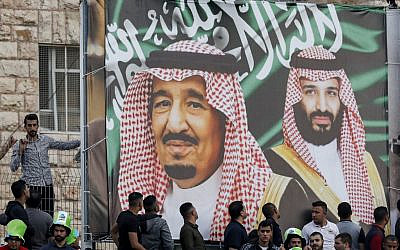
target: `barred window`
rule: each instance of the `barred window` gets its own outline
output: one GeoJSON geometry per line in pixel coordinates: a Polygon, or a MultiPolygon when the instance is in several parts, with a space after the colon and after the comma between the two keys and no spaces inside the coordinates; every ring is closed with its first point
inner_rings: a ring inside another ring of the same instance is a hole
{"type": "Polygon", "coordinates": [[[65,46],[60,47],[52,46],[47,46],[39,45],[39,106],[40,124],[41,128],[49,130],[58,131],[72,132],[80,130],[80,98],[79,47],[65,46]]]}

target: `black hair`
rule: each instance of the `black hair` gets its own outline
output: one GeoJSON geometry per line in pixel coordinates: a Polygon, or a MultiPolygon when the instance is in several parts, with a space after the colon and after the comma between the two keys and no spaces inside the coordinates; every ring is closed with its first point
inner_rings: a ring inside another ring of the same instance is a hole
{"type": "Polygon", "coordinates": [[[310,237],[314,236],[319,235],[322,240],[324,240],[323,236],[320,232],[316,231],[312,233],[311,233],[310,237]]]}
{"type": "Polygon", "coordinates": [[[26,201],[26,206],[30,208],[38,208],[41,202],[41,193],[39,191],[35,190],[30,190],[30,196],[26,201]]]}
{"type": "Polygon", "coordinates": [[[374,218],[376,223],[382,223],[386,216],[388,216],[388,211],[386,207],[381,206],[376,208],[375,207],[374,214],[374,218]]]}
{"type": "Polygon", "coordinates": [[[187,219],[189,215],[192,211],[193,207],[192,203],[188,202],[184,203],[180,206],[180,213],[184,219],[187,219]]]}
{"type": "Polygon", "coordinates": [[[339,204],[337,209],[338,211],[338,216],[343,219],[343,218],[347,218],[351,216],[352,214],[352,210],[350,204],[347,202],[343,202],[339,204]]]}
{"type": "Polygon", "coordinates": [[[21,198],[23,194],[26,187],[26,182],[23,180],[19,180],[11,184],[11,190],[13,194],[13,195],[16,199],[21,198]]]}
{"type": "Polygon", "coordinates": [[[274,215],[276,210],[276,206],[272,203],[269,202],[269,203],[264,204],[262,208],[262,212],[263,214],[266,218],[270,218],[274,215]]]}
{"type": "Polygon", "coordinates": [[[343,244],[348,243],[350,247],[352,244],[352,238],[350,234],[348,233],[341,233],[339,234],[335,237],[335,239],[339,239],[340,237],[340,239],[343,244]]]}
{"type": "Polygon", "coordinates": [[[242,201],[235,201],[230,204],[228,209],[231,219],[237,219],[240,215],[240,213],[244,210],[244,206],[242,201]]]}
{"type": "Polygon", "coordinates": [[[258,226],[258,230],[262,227],[268,227],[268,226],[272,229],[273,229],[272,222],[272,220],[268,219],[261,221],[258,226]]]}
{"type": "Polygon", "coordinates": [[[33,113],[26,115],[24,119],[24,126],[26,126],[27,122],[27,120],[36,120],[37,122],[37,124],[39,124],[39,120],[37,115],[33,113]]]}
{"type": "Polygon", "coordinates": [[[323,209],[323,211],[326,215],[327,211],[327,204],[325,202],[321,201],[316,201],[312,203],[312,207],[322,207],[323,209]]]}
{"type": "Polygon", "coordinates": [[[155,196],[153,195],[148,195],[143,201],[143,206],[145,210],[146,213],[151,212],[156,212],[157,208],[157,200],[155,196]]]}
{"type": "Polygon", "coordinates": [[[128,197],[129,207],[138,207],[140,204],[141,199],[143,199],[143,195],[141,193],[137,192],[132,192],[128,197]]]}
{"type": "Polygon", "coordinates": [[[400,212],[400,198],[397,202],[397,208],[400,212]]]}

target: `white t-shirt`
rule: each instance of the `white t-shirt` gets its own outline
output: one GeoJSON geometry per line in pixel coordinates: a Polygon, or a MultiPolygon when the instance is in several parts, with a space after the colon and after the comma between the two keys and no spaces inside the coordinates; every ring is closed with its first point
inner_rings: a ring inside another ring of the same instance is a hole
{"type": "Polygon", "coordinates": [[[306,240],[307,244],[309,244],[310,236],[313,232],[319,232],[322,234],[324,242],[323,247],[324,250],[329,250],[334,249],[334,246],[335,238],[339,233],[337,226],[333,223],[329,221],[328,220],[326,225],[322,227],[316,224],[312,221],[311,222],[305,225],[302,230],[302,235],[306,240]]]}
{"type": "Polygon", "coordinates": [[[324,177],[326,181],[328,186],[334,191],[341,201],[349,201],[348,195],[343,174],[340,153],[337,147],[337,139],[335,139],[328,144],[324,145],[316,145],[306,142],[306,144],[312,156],[315,160],[318,168],[324,177]]]}
{"type": "Polygon", "coordinates": [[[202,235],[204,239],[209,239],[211,226],[214,215],[214,212],[221,182],[222,173],[222,169],[220,167],[214,174],[201,184],[192,188],[184,189],[181,188],[173,182],[172,187],[168,190],[166,198],[164,202],[163,209],[161,214],[168,223],[171,233],[173,239],[179,239],[180,234],[180,230],[183,224],[183,219],[179,211],[180,205],[186,202],[191,202],[196,209],[199,217],[196,223],[199,225],[199,231],[202,235]]]}

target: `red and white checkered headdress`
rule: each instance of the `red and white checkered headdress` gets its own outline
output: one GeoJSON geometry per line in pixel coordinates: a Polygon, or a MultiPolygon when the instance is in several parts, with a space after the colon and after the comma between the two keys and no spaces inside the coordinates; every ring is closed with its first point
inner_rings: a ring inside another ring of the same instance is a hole
{"type": "MultiPolygon", "coordinates": [[[[222,165],[222,179],[215,210],[211,211],[214,215],[210,236],[210,240],[222,240],[225,228],[230,220],[228,209],[229,204],[237,199],[243,201],[249,214],[244,224],[249,231],[256,222],[259,202],[263,195],[271,173],[270,169],[260,147],[248,130],[246,109],[243,94],[236,75],[229,73],[223,73],[192,69],[164,68],[152,68],[135,74],[134,78],[128,89],[124,100],[123,113],[121,120],[121,131],[120,168],[118,190],[122,209],[128,209],[128,196],[132,191],[141,192],[144,196],[154,194],[162,207],[171,180],[166,174],[158,159],[155,147],[155,141],[148,106],[152,88],[153,76],[165,81],[175,80],[180,81],[195,75],[200,76],[204,79],[206,86],[206,99],[211,106],[224,114],[226,118],[226,129],[224,147],[224,157],[222,165]]],[[[179,41],[168,46],[164,51],[170,51],[207,55],[225,55],[222,51],[210,45],[194,41],[179,41]]]]}
{"type": "Polygon", "coordinates": [[[369,224],[373,222],[373,204],[371,186],[368,177],[366,164],[364,160],[365,148],[365,135],[364,126],[358,110],[356,100],[350,82],[342,68],[334,67],[330,69],[330,64],[335,61],[336,57],[332,53],[320,46],[315,46],[301,51],[292,57],[292,61],[297,61],[296,65],[304,65],[304,68],[297,66],[293,66],[290,70],[288,79],[283,124],[284,143],[295,150],[300,157],[313,169],[323,177],[308,149],[296,125],[293,105],[301,101],[302,97],[302,92],[299,79],[303,77],[313,81],[322,81],[333,78],[340,78],[339,98],[341,102],[345,107],[340,131],[339,146],[341,156],[342,168],[345,180],[346,188],[354,214],[359,217],[365,223],[369,224]],[[313,69],[307,68],[307,63],[318,65],[313,69]]]}

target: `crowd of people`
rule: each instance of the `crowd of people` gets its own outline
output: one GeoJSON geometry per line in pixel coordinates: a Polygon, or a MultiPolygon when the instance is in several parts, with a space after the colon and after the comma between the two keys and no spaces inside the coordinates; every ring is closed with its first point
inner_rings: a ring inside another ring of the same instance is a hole
{"type": "MultiPolygon", "coordinates": [[[[225,229],[223,245],[224,249],[259,250],[273,249],[280,250],[298,249],[313,250],[331,249],[344,250],[352,249],[369,250],[394,250],[399,248],[399,239],[394,235],[385,235],[385,227],[389,221],[389,213],[386,207],[376,207],[373,216],[375,221],[366,235],[361,226],[352,221],[352,209],[348,202],[341,202],[337,208],[340,220],[337,224],[330,222],[327,218],[327,204],[322,201],[316,201],[311,204],[312,221],[304,225],[302,229],[293,227],[289,228],[282,234],[279,224],[280,212],[273,203],[267,203],[261,208],[265,219],[260,222],[256,228],[248,233],[243,224],[249,213],[241,200],[230,203],[228,210],[230,218],[230,222],[225,229]]],[[[174,249],[174,243],[167,222],[157,214],[159,210],[155,195],[149,195],[143,199],[143,194],[133,191],[128,197],[129,209],[121,212],[112,228],[112,238],[120,250],[133,249],[174,249]],[[145,213],[140,215],[140,212],[144,208],[145,213]]],[[[180,231],[180,243],[183,250],[206,249],[205,242],[196,222],[199,218],[196,208],[189,201],[180,205],[179,211],[184,221],[180,231]]]]}
{"type": "Polygon", "coordinates": [[[28,184],[23,180],[19,180],[11,184],[11,190],[15,199],[9,202],[2,217],[1,224],[6,225],[6,234],[5,239],[6,245],[0,247],[1,250],[40,250],[48,250],[61,249],[68,250],[79,249],[79,234],[78,230],[71,227],[71,215],[64,211],[59,211],[55,213],[53,218],[47,213],[40,209],[41,197],[41,193],[36,190],[30,190],[28,184]]]}

